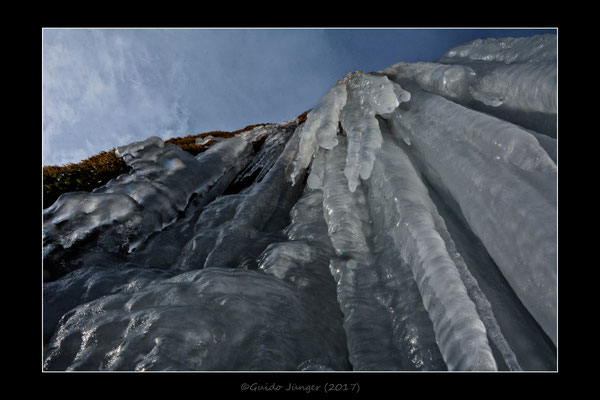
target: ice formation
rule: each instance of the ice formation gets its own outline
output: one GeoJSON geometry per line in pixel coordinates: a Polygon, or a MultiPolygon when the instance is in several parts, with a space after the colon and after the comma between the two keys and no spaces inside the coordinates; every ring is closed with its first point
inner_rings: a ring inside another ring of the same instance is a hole
{"type": "Polygon", "coordinates": [[[381,147],[382,138],[374,115],[383,115],[392,112],[401,102],[410,100],[410,94],[386,77],[375,74],[368,74],[358,71],[349,74],[324,95],[314,109],[309,113],[301,136],[298,155],[294,163],[294,169],[291,180],[296,181],[296,175],[310,164],[318,148],[331,149],[339,143],[336,137],[339,124],[348,138],[346,162],[344,173],[347,178],[350,191],[354,192],[358,184],[359,176],[364,179],[369,179],[375,157],[375,151],[381,147]]]}
{"type": "Polygon", "coordinates": [[[557,114],[556,35],[542,35],[533,37],[477,40],[457,47],[433,63],[399,63],[377,73],[353,72],[342,79],[308,112],[307,119],[259,126],[232,138],[222,140],[195,157],[155,136],[117,149],[132,170],[92,192],[67,192],[43,212],[43,370],[106,370],[439,371],[554,371],[557,366],[557,114]]]}

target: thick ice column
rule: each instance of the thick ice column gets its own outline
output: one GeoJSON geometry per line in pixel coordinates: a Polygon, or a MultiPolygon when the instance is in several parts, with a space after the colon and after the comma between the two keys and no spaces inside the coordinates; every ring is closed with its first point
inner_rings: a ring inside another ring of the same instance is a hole
{"type": "Polygon", "coordinates": [[[529,131],[538,141],[541,147],[545,150],[552,161],[556,164],[558,163],[558,149],[557,140],[553,138],[543,134],[539,134],[533,131],[529,131]]]}
{"type": "Polygon", "coordinates": [[[468,106],[555,138],[557,137],[557,35],[537,35],[525,38],[500,38],[478,39],[456,47],[447,52],[438,62],[445,64],[460,64],[472,68],[477,76],[471,89],[473,100],[468,106]]]}
{"type": "Polygon", "coordinates": [[[433,219],[437,230],[444,241],[448,253],[454,262],[469,296],[475,305],[478,313],[486,329],[488,337],[498,350],[504,362],[510,370],[517,371],[522,370],[514,351],[506,340],[492,309],[492,306],[465,262],[448,230],[445,221],[441,216],[436,209],[432,214],[433,219]]]}
{"type": "MultiPolygon", "coordinates": [[[[395,220],[389,216],[394,216],[393,203],[375,194],[370,181],[366,185],[368,189],[367,201],[370,211],[372,228],[371,243],[376,259],[372,269],[378,273],[382,289],[375,294],[379,303],[383,305],[389,314],[392,326],[393,343],[399,352],[400,370],[444,371],[448,369],[437,344],[432,323],[426,310],[411,268],[400,253],[400,249],[396,246],[392,233],[395,228],[395,220]]],[[[377,181],[378,177],[371,178],[377,181]]]]}
{"type": "MultiPolygon", "coordinates": [[[[443,235],[449,253],[455,262],[471,298],[475,302],[482,320],[486,326],[490,343],[500,370],[516,370],[521,369],[529,371],[556,370],[556,348],[520,301],[479,239],[471,230],[457,205],[451,205],[453,200],[450,195],[442,195],[424,179],[430,196],[443,220],[439,225],[441,233],[445,232],[449,235],[443,235]],[[477,299],[482,299],[486,309],[491,308],[488,313],[478,305],[477,299]],[[463,278],[461,270],[468,271],[472,278],[463,278]]],[[[410,147],[405,147],[406,152],[410,154],[410,147]]]]}
{"type": "Polygon", "coordinates": [[[557,292],[556,199],[557,167],[535,138],[528,132],[512,124],[466,108],[435,95],[411,87],[412,98],[409,104],[391,118],[394,133],[411,144],[411,150],[420,161],[429,181],[446,191],[455,199],[465,217],[523,303],[549,336],[556,343],[557,292]]]}
{"type": "Polygon", "coordinates": [[[387,68],[381,72],[394,81],[400,81],[404,79],[410,80],[418,84],[420,88],[426,91],[437,94],[460,103],[468,103],[472,98],[470,91],[471,86],[476,75],[474,70],[469,67],[460,65],[450,65],[428,62],[421,62],[411,63],[399,62],[387,68]]]}
{"type": "Polygon", "coordinates": [[[418,173],[404,150],[388,140],[379,153],[374,168],[374,173],[368,183],[374,195],[382,204],[386,212],[385,219],[396,246],[411,268],[423,300],[424,305],[430,316],[440,350],[449,370],[496,370],[496,364],[488,343],[486,329],[464,284],[457,266],[449,253],[436,219],[439,216],[418,173]]]}
{"type": "Polygon", "coordinates": [[[434,63],[398,63],[382,71],[392,79],[400,83],[404,80],[410,80],[418,84],[421,89],[444,97],[460,104],[471,107],[538,131],[552,137],[556,137],[557,100],[557,61],[545,61],[507,64],[494,62],[462,65],[454,64],[449,65],[434,63]]]}
{"type": "Polygon", "coordinates": [[[468,105],[472,108],[490,114],[553,138],[557,138],[557,114],[558,110],[557,65],[555,61],[519,63],[512,64],[484,63],[470,65],[477,74],[470,89],[472,100],[468,105]]]}
{"type": "Polygon", "coordinates": [[[483,64],[472,65],[471,68],[475,71],[476,77],[470,89],[473,99],[493,107],[503,106],[508,109],[530,112],[536,112],[552,114],[557,114],[557,63],[549,62],[509,64],[495,64],[491,65],[483,64]]]}
{"type": "Polygon", "coordinates": [[[553,34],[546,34],[520,38],[497,38],[477,39],[467,43],[454,47],[438,60],[439,63],[450,64],[458,63],[463,64],[471,62],[496,62],[508,64],[514,63],[556,61],[557,59],[557,36],[553,34]]]}
{"type": "Polygon", "coordinates": [[[466,106],[476,100],[488,106],[520,111],[553,114],[557,114],[557,67],[556,62],[544,62],[508,64],[490,63],[463,65],[449,65],[433,63],[398,63],[382,71],[396,81],[407,79],[416,82],[421,89],[445,97],[466,106]]]}

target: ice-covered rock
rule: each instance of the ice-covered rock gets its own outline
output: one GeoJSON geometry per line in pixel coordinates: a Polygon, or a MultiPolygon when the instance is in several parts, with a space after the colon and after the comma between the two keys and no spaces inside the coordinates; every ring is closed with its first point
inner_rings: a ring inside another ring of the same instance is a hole
{"type": "Polygon", "coordinates": [[[380,72],[350,72],[325,93],[303,120],[258,126],[229,139],[223,139],[195,157],[155,137],[116,149],[132,170],[94,191],[66,193],[43,213],[44,300],[43,305],[44,370],[248,370],[337,371],[554,370],[557,366],[557,196],[558,144],[555,121],[558,111],[555,35],[479,40],[452,49],[436,63],[397,63],[380,72]]]}
{"type": "Polygon", "coordinates": [[[241,169],[248,163],[253,152],[251,143],[236,137],[220,143],[195,157],[171,144],[164,144],[159,137],[152,137],[146,140],[118,148],[117,152],[132,169],[130,173],[122,175],[90,193],[86,192],[65,193],[50,207],[44,211],[44,245],[45,269],[48,275],[56,278],[85,264],[91,253],[107,253],[119,257],[130,253],[144,243],[149,236],[174,224],[193,198],[196,204],[208,202],[221,193],[214,188],[223,190],[241,169]]]}

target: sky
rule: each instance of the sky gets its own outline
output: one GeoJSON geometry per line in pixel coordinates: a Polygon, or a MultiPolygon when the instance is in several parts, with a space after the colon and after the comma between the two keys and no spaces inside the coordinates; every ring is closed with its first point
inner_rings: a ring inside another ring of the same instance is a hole
{"type": "Polygon", "coordinates": [[[353,70],[378,71],[398,62],[435,61],[454,46],[479,38],[498,37],[523,37],[547,33],[556,33],[556,29],[353,29],[278,28],[224,29],[156,29],[47,28],[42,30],[42,165],[61,165],[80,161],[100,152],[153,136],[167,139],[216,130],[233,131],[255,123],[278,123],[290,120],[312,107],[337,81],[353,70]]]}

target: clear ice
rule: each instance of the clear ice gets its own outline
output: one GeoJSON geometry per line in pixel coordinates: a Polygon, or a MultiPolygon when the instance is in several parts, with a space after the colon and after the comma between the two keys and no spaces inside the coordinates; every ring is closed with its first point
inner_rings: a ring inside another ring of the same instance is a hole
{"type": "Polygon", "coordinates": [[[223,139],[195,157],[155,136],[116,149],[132,170],[91,192],[67,192],[43,212],[43,370],[300,371],[549,371],[557,369],[557,171],[557,55],[555,34],[530,37],[477,40],[453,48],[436,62],[398,63],[378,72],[351,72],[320,98],[305,119],[259,126],[230,139],[223,139]]]}

